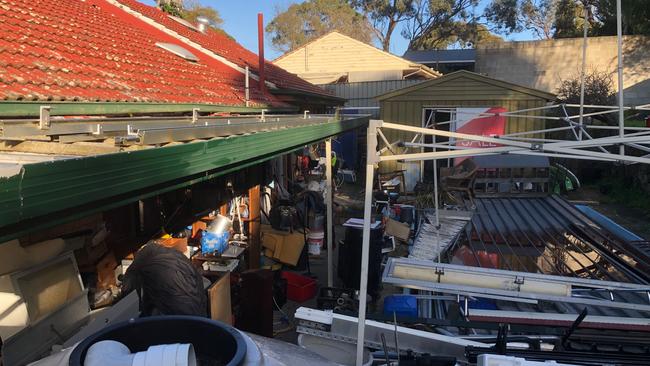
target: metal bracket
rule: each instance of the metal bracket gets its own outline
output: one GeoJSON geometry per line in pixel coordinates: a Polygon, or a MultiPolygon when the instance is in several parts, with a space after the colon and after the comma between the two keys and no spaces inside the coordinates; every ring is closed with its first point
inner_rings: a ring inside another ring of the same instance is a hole
{"type": "Polygon", "coordinates": [[[130,136],[137,136],[138,134],[137,129],[130,125],[127,125],[127,135],[130,136]]]}
{"type": "Polygon", "coordinates": [[[435,274],[437,277],[437,282],[440,283],[441,281],[442,275],[443,277],[445,273],[444,268],[435,267],[435,274]]]}
{"type": "Polygon", "coordinates": [[[521,276],[515,276],[514,283],[518,285],[523,285],[525,282],[525,278],[521,276]]]}
{"type": "Polygon", "coordinates": [[[39,128],[39,129],[44,130],[49,129],[50,127],[50,116],[51,106],[40,106],[39,128]]]}
{"type": "Polygon", "coordinates": [[[103,128],[102,124],[96,124],[96,130],[94,130],[92,131],[92,135],[96,135],[96,136],[104,134],[103,133],[103,128]]]}
{"type": "Polygon", "coordinates": [[[199,115],[200,108],[193,108],[192,111],[192,124],[195,124],[197,121],[198,123],[199,115]]]}
{"type": "Polygon", "coordinates": [[[309,110],[305,110],[303,114],[303,119],[306,119],[311,117],[308,117],[308,116],[310,112],[309,110]]]}

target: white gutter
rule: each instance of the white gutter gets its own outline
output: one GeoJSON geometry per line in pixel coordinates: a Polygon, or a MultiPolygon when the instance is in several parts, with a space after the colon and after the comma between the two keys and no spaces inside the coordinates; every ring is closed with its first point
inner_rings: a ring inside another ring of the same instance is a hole
{"type": "MultiPolygon", "coordinates": [[[[246,75],[246,70],[222,56],[179,34],[152,19],[147,17],[144,15],[115,0],[106,0],[106,2],[115,6],[136,17],[146,23],[174,38],[198,50],[212,58],[238,71],[244,75],[246,75]]],[[[265,84],[272,88],[278,88],[273,82],[266,81],[265,84]]],[[[255,73],[250,73],[250,77],[259,82],[259,78],[255,73]]]]}

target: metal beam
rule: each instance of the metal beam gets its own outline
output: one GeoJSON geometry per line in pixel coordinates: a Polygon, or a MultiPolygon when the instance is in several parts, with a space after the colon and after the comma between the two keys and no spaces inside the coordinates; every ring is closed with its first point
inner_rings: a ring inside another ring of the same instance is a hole
{"type": "Polygon", "coordinates": [[[603,290],[612,295],[617,291],[629,291],[643,293],[650,291],[650,286],[616,282],[545,275],[525,272],[508,271],[484,268],[434,263],[402,258],[389,258],[383,274],[383,282],[402,287],[437,292],[470,295],[480,297],[489,297],[493,295],[510,297],[514,303],[521,299],[550,301],[645,311],[650,311],[650,304],[640,304],[581,295],[575,292],[575,288],[587,288],[595,290],[603,290]],[[400,273],[396,274],[397,268],[400,273]]]}
{"type": "Polygon", "coordinates": [[[194,103],[157,103],[135,102],[94,102],[64,101],[60,102],[54,101],[0,101],[0,116],[5,117],[38,117],[40,112],[40,106],[46,105],[51,106],[51,115],[102,115],[117,114],[121,115],[138,114],[165,113],[174,113],[191,112],[193,108],[199,108],[203,112],[257,113],[264,109],[271,110],[275,112],[282,112],[280,111],[292,112],[297,110],[297,108],[272,108],[268,106],[252,107],[194,103]]]}
{"type": "Polygon", "coordinates": [[[334,287],[333,274],[333,228],[334,224],[333,219],[333,187],[332,180],[333,182],[332,169],[332,154],[331,137],[325,140],[326,153],[325,151],[326,161],[326,195],[325,199],[326,207],[327,230],[326,234],[327,238],[327,279],[328,287],[334,287]]]}
{"type": "Polygon", "coordinates": [[[371,219],[372,214],[371,210],[372,196],[374,177],[374,166],[376,162],[377,138],[377,131],[382,125],[383,121],[371,120],[368,127],[367,134],[367,149],[365,187],[365,191],[362,248],[359,295],[359,319],[357,327],[357,339],[358,339],[356,351],[356,366],[363,366],[364,331],[365,333],[367,298],[367,291],[370,231],[371,219]]]}
{"type": "Polygon", "coordinates": [[[85,213],[102,211],[107,207],[118,202],[123,205],[153,192],[166,192],[200,182],[242,167],[257,164],[289,151],[366,124],[366,117],[333,122],[317,124],[210,140],[149,149],[23,165],[21,174],[3,178],[0,194],[0,242],[15,237],[19,234],[49,224],[57,216],[72,217],[80,212],[85,213]]]}
{"type": "MultiPolygon", "coordinates": [[[[487,346],[483,343],[424,331],[370,320],[362,321],[356,318],[331,312],[301,307],[296,310],[295,317],[299,323],[297,329],[298,333],[307,334],[354,344],[362,350],[367,346],[375,348],[381,348],[381,337],[383,333],[388,345],[396,344],[396,336],[400,350],[410,350],[416,353],[423,354],[452,355],[460,360],[465,360],[464,352],[466,346],[487,346]],[[358,339],[358,334],[354,331],[361,324],[365,324],[364,329],[366,337],[358,339]]],[[[363,365],[362,361],[357,361],[356,365],[363,365]]]]}
{"type": "MultiPolygon", "coordinates": [[[[255,129],[261,121],[260,115],[247,115],[249,116],[205,117],[197,117],[195,121],[192,116],[182,117],[122,117],[75,119],[66,119],[50,120],[49,128],[45,130],[39,128],[39,120],[0,120],[1,131],[0,138],[7,140],[23,140],[32,136],[57,136],[81,134],[102,134],[115,136],[126,135],[131,131],[143,131],[150,130],[154,131],[190,128],[196,128],[198,132],[203,129],[218,128],[226,132],[228,128],[232,128],[233,134],[246,132],[245,128],[255,129]]],[[[274,123],[283,123],[289,126],[293,123],[300,124],[305,124],[332,121],[336,119],[331,116],[314,116],[307,121],[295,115],[266,115],[265,118],[274,123]]],[[[223,135],[224,132],[214,131],[214,135],[223,135]]],[[[266,125],[270,128],[275,125],[266,125]]]]}

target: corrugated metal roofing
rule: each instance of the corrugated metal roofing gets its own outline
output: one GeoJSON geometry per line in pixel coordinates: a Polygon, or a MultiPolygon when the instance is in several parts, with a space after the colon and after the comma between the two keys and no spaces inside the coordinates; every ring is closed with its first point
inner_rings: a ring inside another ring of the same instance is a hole
{"type": "Polygon", "coordinates": [[[504,269],[625,282],[648,283],[650,279],[646,271],[647,263],[643,257],[636,256],[625,249],[626,244],[616,239],[611,233],[588,218],[567,201],[558,196],[533,198],[475,198],[476,211],[469,228],[465,244],[457,251],[467,264],[473,266],[486,266],[504,269]]]}

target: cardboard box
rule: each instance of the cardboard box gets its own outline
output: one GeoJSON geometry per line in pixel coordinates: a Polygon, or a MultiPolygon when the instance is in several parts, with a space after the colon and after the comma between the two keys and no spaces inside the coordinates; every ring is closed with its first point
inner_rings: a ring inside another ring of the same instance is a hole
{"type": "Polygon", "coordinates": [[[115,277],[115,269],[118,265],[118,264],[112,252],[110,252],[105,256],[98,262],[96,266],[97,280],[97,291],[108,289],[112,286],[117,286],[117,281],[115,277]]]}
{"type": "Polygon", "coordinates": [[[410,225],[391,219],[387,220],[385,230],[385,234],[389,236],[393,236],[403,241],[408,241],[410,233],[410,225]]]}
{"type": "Polygon", "coordinates": [[[275,230],[267,225],[262,225],[261,232],[261,239],[262,245],[265,249],[265,255],[270,252],[272,252],[271,258],[275,259],[283,263],[295,266],[298,262],[301,253],[305,244],[304,233],[295,230],[293,233],[275,230]]]}

